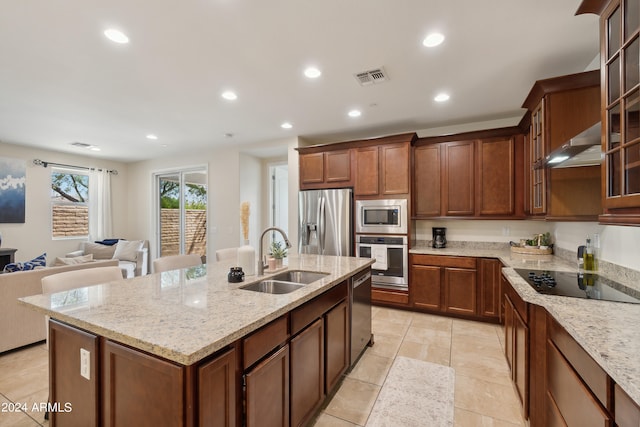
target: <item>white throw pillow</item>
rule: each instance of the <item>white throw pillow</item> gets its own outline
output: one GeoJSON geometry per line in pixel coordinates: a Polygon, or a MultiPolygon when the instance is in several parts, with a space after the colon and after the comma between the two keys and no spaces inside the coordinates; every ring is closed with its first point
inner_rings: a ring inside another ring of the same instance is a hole
{"type": "Polygon", "coordinates": [[[115,252],[112,259],[117,259],[123,261],[130,261],[135,262],[137,257],[137,252],[141,250],[143,246],[143,241],[138,240],[130,241],[123,240],[119,240],[116,245],[115,252]]]}
{"type": "Polygon", "coordinates": [[[87,255],[75,257],[57,257],[54,262],[53,266],[58,266],[69,265],[80,264],[94,261],[93,260],[93,254],[87,254],[87,255]]]}
{"type": "Polygon", "coordinates": [[[84,255],[92,254],[94,259],[112,259],[114,256],[115,246],[104,245],[102,244],[90,242],[85,242],[83,247],[84,255]]]}

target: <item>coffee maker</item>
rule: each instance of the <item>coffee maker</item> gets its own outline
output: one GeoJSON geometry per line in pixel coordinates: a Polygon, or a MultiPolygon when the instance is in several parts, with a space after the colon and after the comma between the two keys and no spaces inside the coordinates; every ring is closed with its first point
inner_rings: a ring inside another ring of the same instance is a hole
{"type": "Polygon", "coordinates": [[[444,227],[432,227],[433,241],[433,245],[432,243],[433,248],[445,248],[447,243],[446,238],[446,228],[444,227]]]}

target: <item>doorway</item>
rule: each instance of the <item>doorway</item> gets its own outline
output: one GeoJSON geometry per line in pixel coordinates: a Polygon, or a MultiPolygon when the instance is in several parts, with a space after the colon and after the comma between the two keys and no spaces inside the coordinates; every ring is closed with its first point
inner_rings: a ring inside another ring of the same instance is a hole
{"type": "Polygon", "coordinates": [[[202,167],[155,174],[157,217],[157,256],[161,257],[165,256],[183,254],[196,254],[205,257],[207,244],[207,205],[208,201],[207,174],[206,167],[202,167]]]}
{"type": "MultiPolygon", "coordinates": [[[[269,196],[269,222],[270,226],[278,227],[286,231],[288,230],[288,167],[286,163],[281,164],[273,164],[269,166],[270,187],[269,196]]],[[[271,237],[272,241],[279,241],[285,244],[280,233],[272,232],[271,237]]]]}

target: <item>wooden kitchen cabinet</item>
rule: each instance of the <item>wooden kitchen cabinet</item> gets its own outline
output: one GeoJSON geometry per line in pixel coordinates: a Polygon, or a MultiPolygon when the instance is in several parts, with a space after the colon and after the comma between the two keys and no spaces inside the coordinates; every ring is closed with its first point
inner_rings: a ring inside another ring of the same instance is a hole
{"type": "MultiPolygon", "coordinates": [[[[476,168],[478,172],[476,197],[477,215],[482,216],[510,216],[516,214],[516,172],[522,170],[521,165],[516,165],[516,136],[478,140],[477,145],[477,155],[476,168]]],[[[521,139],[520,145],[524,144],[521,139]]]]}
{"type": "Polygon", "coordinates": [[[287,344],[270,356],[259,363],[245,375],[245,419],[247,427],[255,426],[286,427],[290,426],[289,409],[290,396],[289,367],[289,345],[287,344]]]}
{"type": "Polygon", "coordinates": [[[138,426],[181,426],[185,424],[186,406],[191,404],[184,399],[185,379],[185,367],[176,364],[108,340],[104,339],[102,343],[102,413],[103,425],[108,426],[130,425],[133,419],[138,426]]]}
{"type": "Polygon", "coordinates": [[[409,141],[405,142],[364,147],[355,149],[355,173],[354,196],[362,196],[381,197],[385,196],[408,195],[410,186],[409,175],[410,165],[410,146],[409,141]]]}
{"type": "Polygon", "coordinates": [[[325,314],[325,394],[330,394],[338,384],[342,376],[349,367],[350,321],[349,307],[348,302],[344,300],[325,314]]]}
{"type": "Polygon", "coordinates": [[[475,211],[475,141],[457,141],[443,144],[443,178],[442,207],[444,216],[465,216],[474,215],[475,211]]]}
{"type": "Polygon", "coordinates": [[[63,405],[60,411],[51,411],[50,416],[51,425],[73,425],[82,426],[99,425],[99,398],[100,394],[99,387],[100,383],[99,378],[99,338],[92,334],[66,325],[54,320],[49,320],[49,367],[50,371],[49,402],[59,402],[63,405]],[[80,371],[81,361],[81,348],[88,352],[89,364],[86,376],[82,376],[80,371]],[[67,409],[65,405],[70,403],[71,407],[67,409]]]}
{"type": "Polygon", "coordinates": [[[580,133],[600,121],[600,76],[597,70],[536,81],[522,106],[530,113],[528,165],[527,163],[529,203],[529,214],[542,216],[549,220],[576,220],[589,221],[596,220],[602,211],[599,177],[601,165],[564,168],[550,168],[542,164],[547,155],[580,133]]]}
{"type": "Polygon", "coordinates": [[[442,177],[441,162],[441,158],[442,144],[432,144],[416,146],[413,151],[413,179],[412,204],[413,212],[412,216],[416,218],[436,217],[441,215],[441,190],[442,186],[441,181],[442,177]]]}
{"type": "Polygon", "coordinates": [[[479,282],[478,302],[479,312],[481,316],[499,321],[501,318],[501,276],[502,263],[497,259],[481,258],[478,260],[479,282]]]}
{"type": "Polygon", "coordinates": [[[346,187],[352,185],[351,162],[351,150],[345,150],[325,151],[309,153],[299,153],[300,186],[300,190],[322,188],[337,188],[346,187]]]}
{"type": "Polygon", "coordinates": [[[324,399],[325,395],[324,348],[324,323],[322,318],[317,320],[296,336],[291,339],[290,344],[290,422],[291,426],[302,426],[307,422],[324,399]]]}
{"type": "Polygon", "coordinates": [[[242,398],[239,383],[239,352],[234,344],[230,349],[203,363],[198,368],[198,414],[199,426],[233,427],[241,425],[240,414],[240,408],[238,404],[242,398]]]}
{"type": "Polygon", "coordinates": [[[590,2],[598,6],[593,12],[600,12],[601,63],[600,71],[604,85],[601,94],[603,129],[603,151],[605,155],[602,174],[602,200],[604,211],[599,220],[603,223],[640,225],[640,71],[638,50],[640,50],[638,7],[638,1],[605,0],[590,2]]]}
{"type": "Polygon", "coordinates": [[[413,307],[433,311],[437,311],[470,317],[475,317],[477,313],[477,281],[476,258],[463,257],[411,254],[411,275],[409,287],[410,300],[413,307]]]}

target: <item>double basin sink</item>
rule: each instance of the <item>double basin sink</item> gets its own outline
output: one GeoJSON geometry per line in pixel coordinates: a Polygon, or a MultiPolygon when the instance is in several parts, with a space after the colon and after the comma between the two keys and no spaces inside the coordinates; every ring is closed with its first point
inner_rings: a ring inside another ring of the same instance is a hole
{"type": "Polygon", "coordinates": [[[290,270],[278,274],[268,279],[242,286],[239,288],[241,289],[273,294],[284,294],[292,292],[306,285],[321,279],[329,274],[329,273],[307,271],[301,270],[290,270]]]}

